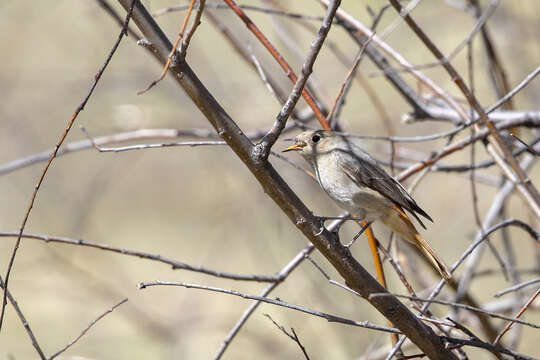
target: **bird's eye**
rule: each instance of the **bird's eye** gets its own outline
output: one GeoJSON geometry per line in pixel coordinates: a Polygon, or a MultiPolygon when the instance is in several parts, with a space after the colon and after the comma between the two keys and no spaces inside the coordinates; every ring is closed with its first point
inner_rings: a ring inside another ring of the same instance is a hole
{"type": "Polygon", "coordinates": [[[312,141],[315,143],[316,143],[320,140],[320,136],[319,135],[315,135],[312,137],[312,141]]]}

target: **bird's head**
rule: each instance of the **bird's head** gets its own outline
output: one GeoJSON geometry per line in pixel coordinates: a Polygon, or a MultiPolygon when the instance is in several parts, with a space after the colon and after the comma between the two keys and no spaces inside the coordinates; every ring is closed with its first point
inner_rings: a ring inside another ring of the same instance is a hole
{"type": "Polygon", "coordinates": [[[282,152],[296,151],[305,158],[309,159],[313,158],[316,154],[320,154],[332,150],[333,146],[332,145],[335,136],[332,132],[323,130],[309,130],[299,134],[291,140],[295,143],[287,148],[282,152]]]}

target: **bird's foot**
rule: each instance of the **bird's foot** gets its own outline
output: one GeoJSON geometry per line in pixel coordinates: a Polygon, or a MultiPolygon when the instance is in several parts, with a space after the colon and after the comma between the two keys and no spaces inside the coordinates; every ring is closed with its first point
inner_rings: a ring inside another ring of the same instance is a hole
{"type": "Polygon", "coordinates": [[[331,217],[317,216],[317,217],[320,222],[320,231],[315,235],[320,235],[324,230],[328,230],[330,232],[334,233],[335,235],[339,235],[339,231],[342,225],[348,220],[356,220],[354,221],[362,220],[352,217],[348,216],[342,217],[331,217]],[[329,220],[344,220],[342,221],[337,223],[334,228],[330,230],[325,226],[325,222],[329,220]]]}
{"type": "Polygon", "coordinates": [[[325,221],[329,220],[328,218],[324,217],[316,216],[317,220],[318,220],[320,225],[319,232],[316,233],[315,236],[319,236],[320,235],[326,230],[328,230],[325,226],[325,221]]]}

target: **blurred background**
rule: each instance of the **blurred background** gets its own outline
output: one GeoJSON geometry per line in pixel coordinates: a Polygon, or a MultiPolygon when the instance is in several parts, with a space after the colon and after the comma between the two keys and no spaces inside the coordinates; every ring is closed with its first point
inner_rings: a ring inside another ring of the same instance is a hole
{"type": "MultiPolygon", "coordinates": [[[[306,245],[306,240],[262,190],[247,169],[226,146],[186,148],[180,147],[103,154],[91,149],[62,156],[53,163],[38,194],[26,228],[26,232],[76,238],[165,256],[188,264],[241,274],[271,275],[280,270],[306,245]]],[[[95,249],[23,239],[10,280],[10,287],[44,351],[49,356],[76,337],[90,322],[126,296],[130,300],[96,324],[63,358],[113,359],[136,358],[212,359],[225,337],[250,302],[239,298],[192,289],[161,287],[138,290],[138,282],[160,280],[191,282],[259,294],[268,284],[225,280],[182,270],[174,270],[164,264],[95,249]]],[[[81,102],[119,33],[119,27],[96,1],[54,1],[3,0],[0,4],[0,95],[0,165],[53,148],[77,106],[81,102]]],[[[161,66],[129,37],[123,41],[97,88],[66,139],[66,143],[84,139],[80,125],[93,137],[146,128],[211,129],[209,123],[173,80],[167,78],[141,97],[136,94],[160,75],[161,66]]],[[[312,359],[354,359],[390,341],[386,334],[332,323],[290,310],[262,304],[225,353],[225,359],[301,359],[300,350],[263,315],[267,313],[287,329],[293,326],[312,359]]],[[[282,106],[205,16],[189,47],[187,61],[218,101],[244,131],[269,127],[282,106]]],[[[435,220],[423,234],[449,265],[455,261],[477,233],[468,175],[430,172],[417,187],[413,197],[435,220]]],[[[537,0],[503,1],[487,22],[512,88],[539,65],[540,4],[537,0]]],[[[305,261],[271,296],[296,304],[361,321],[387,323],[367,302],[329,284],[312,263],[305,261]]],[[[467,1],[421,1],[411,14],[446,55],[468,35],[476,20],[459,6],[467,1]]],[[[247,13],[298,73],[316,32],[292,19],[252,11],[247,13]]],[[[0,175],[0,231],[18,230],[44,162],[0,175]]],[[[366,58],[359,69],[382,101],[396,135],[411,136],[450,130],[451,124],[439,122],[402,123],[401,117],[412,110],[366,58]]],[[[388,135],[388,130],[363,88],[353,83],[340,120],[344,130],[367,135],[388,135]]],[[[341,212],[310,178],[275,157],[271,161],[315,215],[336,216],[341,212]]],[[[329,108],[348,71],[328,48],[324,48],[314,67],[313,83],[329,108]]],[[[38,358],[13,308],[9,306],[0,337],[0,359],[25,359],[38,358]]],[[[250,48],[266,70],[287,92],[291,89],[288,79],[230,10],[208,9],[250,48]]],[[[386,41],[415,65],[435,60],[403,23],[386,37],[386,41]]],[[[475,92],[484,107],[497,101],[488,78],[483,47],[478,38],[474,43],[475,92]]],[[[238,3],[269,8],[277,4],[287,11],[322,17],[324,11],[317,1],[243,1],[238,3]]],[[[523,231],[510,229],[520,268],[536,267],[536,247],[523,231]]],[[[493,293],[512,285],[499,274],[474,283],[470,292],[482,303],[494,302],[493,293]]],[[[498,168],[479,171],[489,181],[478,185],[480,215],[484,215],[497,191],[498,168]]],[[[351,64],[359,48],[342,28],[335,25],[328,36],[351,64]]],[[[514,98],[516,110],[539,109],[540,82],[534,81],[514,98]]],[[[384,1],[343,1],[342,7],[369,26],[371,21],[366,5],[378,11],[384,1]]],[[[171,40],[175,39],[186,12],[172,12],[156,18],[171,40]]],[[[537,330],[524,327],[518,351],[539,358],[537,330]]],[[[424,158],[444,145],[445,139],[426,143],[403,144],[399,147],[424,158]]],[[[424,70],[427,75],[457,98],[462,98],[444,71],[437,67],[424,70]]],[[[508,215],[535,224],[519,195],[510,197],[508,215]]],[[[351,250],[360,263],[375,273],[364,236],[351,250]]],[[[0,238],[0,271],[4,278],[15,238],[0,238]]],[[[365,141],[363,146],[380,159],[390,159],[388,142],[365,141]]],[[[153,12],[172,5],[187,5],[187,1],[147,0],[143,3],[153,12]]],[[[471,152],[465,151],[444,159],[445,164],[467,164],[471,152]]],[[[465,49],[452,62],[465,78],[467,73],[465,49]]],[[[387,266],[392,291],[406,293],[391,267],[387,266]]],[[[312,256],[334,280],[342,280],[318,253],[312,256]]],[[[422,272],[428,267],[404,247],[410,265],[422,272]]],[[[480,269],[496,269],[498,265],[489,251],[485,253],[480,269]]],[[[378,27],[382,30],[397,18],[396,12],[389,8],[378,27]]],[[[341,231],[342,242],[349,240],[359,228],[348,223],[341,231]]],[[[493,358],[487,352],[466,348],[471,359],[493,358]]],[[[377,224],[374,231],[385,245],[390,234],[377,224]]],[[[537,311],[526,312],[527,321],[540,321],[537,311]]],[[[477,160],[488,159],[483,148],[478,145],[477,160]]],[[[496,248],[503,248],[498,233],[491,238],[496,248]]],[[[433,306],[435,314],[443,316],[448,308],[433,306]]],[[[403,75],[414,89],[419,87],[411,76],[403,75]]],[[[289,158],[304,167],[303,161],[293,153],[289,158]]],[[[439,279],[429,273],[427,277],[432,285],[439,279]]],[[[531,178],[536,181],[540,172],[533,168],[531,178]]],[[[111,1],[123,19],[126,13],[111,1]]],[[[320,22],[305,20],[315,29],[320,22]]],[[[287,146],[279,140],[274,150],[287,146]]],[[[525,131],[522,136],[526,141],[532,137],[525,131]]],[[[299,111],[307,106],[300,100],[299,111]]]]}

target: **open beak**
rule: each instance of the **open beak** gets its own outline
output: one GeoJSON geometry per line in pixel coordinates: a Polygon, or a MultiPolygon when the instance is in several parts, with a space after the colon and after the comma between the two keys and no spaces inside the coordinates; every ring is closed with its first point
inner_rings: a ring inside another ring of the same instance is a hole
{"type": "Polygon", "coordinates": [[[294,151],[298,151],[302,150],[305,146],[305,144],[303,143],[297,143],[288,147],[284,150],[282,152],[294,151]]]}

